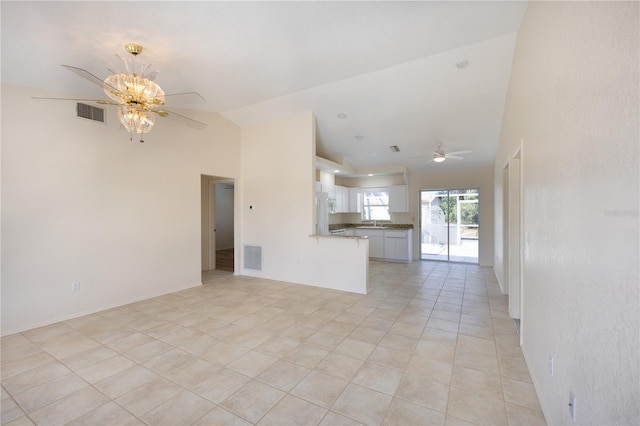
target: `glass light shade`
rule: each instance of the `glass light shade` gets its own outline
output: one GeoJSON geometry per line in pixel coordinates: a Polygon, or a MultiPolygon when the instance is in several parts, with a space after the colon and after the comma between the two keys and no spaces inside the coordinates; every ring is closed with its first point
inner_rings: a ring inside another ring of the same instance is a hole
{"type": "Polygon", "coordinates": [[[103,87],[105,94],[118,103],[132,101],[143,104],[164,105],[164,91],[154,82],[135,74],[115,74],[109,76],[104,80],[106,84],[103,87]]]}
{"type": "Polygon", "coordinates": [[[128,132],[140,134],[149,132],[155,123],[155,113],[135,104],[127,104],[119,106],[118,110],[119,120],[128,132]]]}
{"type": "Polygon", "coordinates": [[[434,156],[434,157],[433,161],[436,162],[441,163],[439,162],[444,162],[446,158],[445,156],[434,156]]]}

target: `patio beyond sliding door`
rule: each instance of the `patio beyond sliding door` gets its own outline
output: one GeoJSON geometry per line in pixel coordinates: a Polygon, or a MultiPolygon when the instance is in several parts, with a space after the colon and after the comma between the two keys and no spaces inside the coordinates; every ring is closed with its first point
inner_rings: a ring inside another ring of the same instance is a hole
{"type": "Polygon", "coordinates": [[[420,222],[421,248],[421,259],[474,263],[478,263],[479,207],[479,189],[466,189],[458,190],[446,189],[444,190],[425,190],[420,192],[421,217],[420,222]]]}

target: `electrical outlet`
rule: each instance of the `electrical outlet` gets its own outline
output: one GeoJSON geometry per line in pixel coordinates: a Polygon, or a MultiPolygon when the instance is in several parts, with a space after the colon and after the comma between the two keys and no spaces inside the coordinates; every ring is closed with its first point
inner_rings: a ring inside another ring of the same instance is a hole
{"type": "Polygon", "coordinates": [[[575,396],[572,391],[570,391],[569,396],[569,411],[572,421],[575,422],[576,420],[576,400],[575,396]]]}
{"type": "Polygon", "coordinates": [[[554,375],[554,358],[551,354],[549,357],[549,373],[552,378],[554,375]]]}
{"type": "Polygon", "coordinates": [[[74,293],[78,293],[80,290],[80,285],[79,281],[73,281],[71,285],[71,292],[74,293]]]}

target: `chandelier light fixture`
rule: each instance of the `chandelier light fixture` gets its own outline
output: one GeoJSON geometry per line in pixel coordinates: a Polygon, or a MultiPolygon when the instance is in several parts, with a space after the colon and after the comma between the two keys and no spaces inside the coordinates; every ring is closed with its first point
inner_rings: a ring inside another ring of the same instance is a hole
{"type": "MultiPolygon", "coordinates": [[[[134,133],[141,135],[150,131],[155,123],[155,113],[162,114],[162,111],[156,111],[152,109],[164,105],[165,101],[165,93],[154,81],[158,71],[147,72],[149,65],[135,64],[135,57],[142,52],[142,46],[134,43],[126,43],[125,50],[132,55],[131,61],[121,58],[125,65],[126,73],[115,73],[107,77],[104,81],[103,88],[106,95],[118,104],[118,116],[122,126],[130,133],[132,141],[134,133]]],[[[144,142],[141,136],[140,142],[144,142]]]]}
{"type": "Polygon", "coordinates": [[[33,99],[44,99],[68,101],[94,102],[101,105],[111,105],[116,107],[120,123],[125,130],[130,133],[130,140],[133,140],[133,134],[140,135],[140,143],[144,142],[142,135],[150,132],[156,121],[156,116],[168,117],[195,129],[204,129],[207,124],[166,108],[165,101],[167,99],[174,103],[179,102],[183,104],[187,102],[203,103],[207,101],[196,91],[179,93],[165,94],[164,90],[154,81],[159,71],[149,71],[150,65],[137,63],[135,58],[144,50],[141,45],[134,43],[127,43],[124,48],[131,56],[124,57],[116,55],[125,66],[121,73],[109,69],[111,74],[103,80],[85,69],[69,65],[62,66],[101,88],[109,99],[86,99],[35,97],[33,99]]]}

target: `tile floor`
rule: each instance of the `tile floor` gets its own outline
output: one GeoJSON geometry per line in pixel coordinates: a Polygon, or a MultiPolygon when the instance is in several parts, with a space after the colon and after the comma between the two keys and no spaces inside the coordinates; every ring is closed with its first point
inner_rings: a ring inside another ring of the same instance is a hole
{"type": "Polygon", "coordinates": [[[211,271],[202,277],[206,285],[1,338],[2,425],[46,424],[99,425],[249,425],[392,425],[545,424],[507,308],[507,298],[501,294],[491,269],[479,266],[418,261],[410,264],[370,263],[370,293],[365,296],[211,271]]]}

